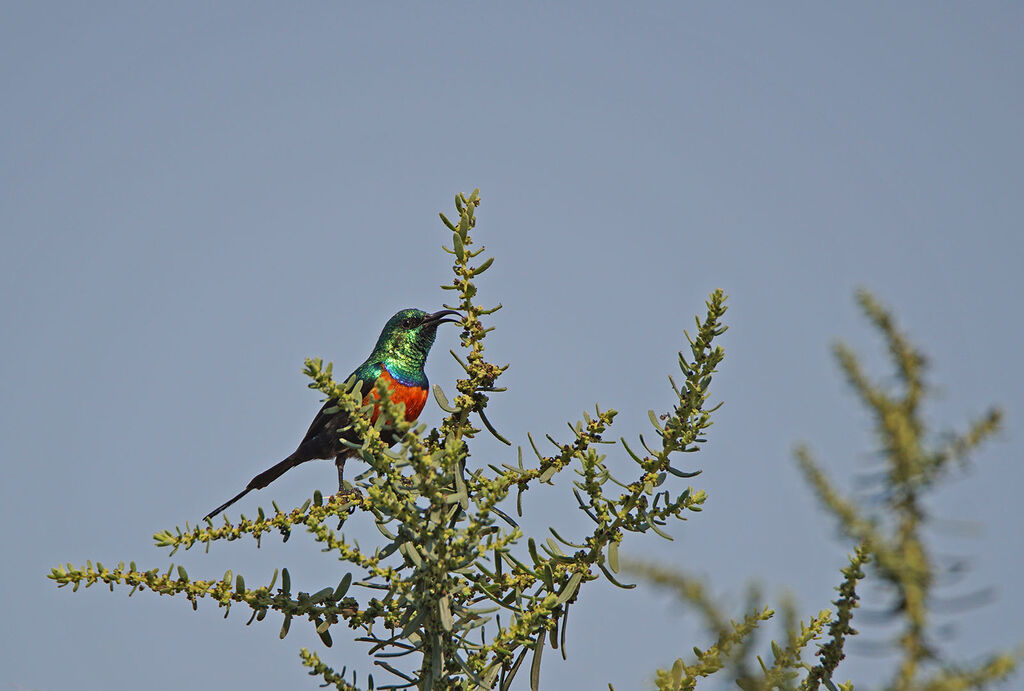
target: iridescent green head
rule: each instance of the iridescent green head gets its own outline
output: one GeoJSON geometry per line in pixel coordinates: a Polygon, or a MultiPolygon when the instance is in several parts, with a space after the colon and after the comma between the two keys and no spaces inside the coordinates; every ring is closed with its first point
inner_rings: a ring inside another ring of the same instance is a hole
{"type": "Polygon", "coordinates": [[[446,318],[451,315],[460,316],[455,310],[443,310],[430,314],[418,309],[405,309],[396,313],[385,325],[368,361],[387,364],[389,370],[397,369],[393,374],[403,374],[410,375],[422,369],[430,349],[435,341],[437,325],[448,322],[458,323],[459,319],[446,318]]]}

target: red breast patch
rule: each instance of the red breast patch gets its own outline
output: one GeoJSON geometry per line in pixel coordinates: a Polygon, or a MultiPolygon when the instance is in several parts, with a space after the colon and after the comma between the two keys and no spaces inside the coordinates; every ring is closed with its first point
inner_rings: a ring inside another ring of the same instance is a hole
{"type": "MultiPolygon", "coordinates": [[[[382,364],[380,379],[387,383],[391,392],[391,400],[396,403],[405,403],[405,421],[414,421],[422,411],[428,398],[427,389],[415,386],[408,386],[395,379],[382,364]]],[[[374,389],[365,397],[363,403],[368,403],[371,398],[375,399],[380,398],[374,389]]],[[[379,407],[375,405],[372,416],[372,421],[376,421],[379,414],[379,407]]]]}

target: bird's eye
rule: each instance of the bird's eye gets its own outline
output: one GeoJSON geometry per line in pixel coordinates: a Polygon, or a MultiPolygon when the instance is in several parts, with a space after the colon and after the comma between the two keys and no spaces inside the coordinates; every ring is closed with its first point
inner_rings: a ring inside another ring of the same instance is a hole
{"type": "Polygon", "coordinates": [[[412,328],[415,324],[415,320],[412,318],[404,318],[399,324],[404,328],[412,328]]]}

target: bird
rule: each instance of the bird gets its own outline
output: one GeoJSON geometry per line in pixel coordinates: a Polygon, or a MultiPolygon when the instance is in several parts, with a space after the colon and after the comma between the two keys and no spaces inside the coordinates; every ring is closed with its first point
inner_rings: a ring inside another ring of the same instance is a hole
{"type": "MultiPolygon", "coordinates": [[[[374,386],[378,380],[386,381],[391,391],[391,401],[404,404],[406,420],[411,422],[419,416],[427,400],[428,380],[424,370],[425,361],[435,340],[437,327],[443,323],[460,323],[462,317],[456,310],[446,309],[432,313],[412,308],[400,310],[387,321],[370,355],[350,376],[355,378],[365,395],[364,404],[374,395],[374,386]],[[451,315],[458,315],[460,319],[451,319],[451,315]]],[[[288,470],[307,461],[317,459],[334,459],[338,470],[339,492],[343,491],[343,472],[346,459],[357,455],[356,451],[340,441],[359,442],[353,430],[343,430],[350,423],[347,413],[336,408],[337,399],[328,399],[313,420],[305,435],[294,452],[273,466],[253,477],[241,492],[206,515],[204,520],[212,518],[253,490],[264,488],[288,470]]],[[[394,443],[399,440],[385,434],[385,442],[394,443]]],[[[375,408],[372,417],[375,422],[380,410],[375,408]]]]}

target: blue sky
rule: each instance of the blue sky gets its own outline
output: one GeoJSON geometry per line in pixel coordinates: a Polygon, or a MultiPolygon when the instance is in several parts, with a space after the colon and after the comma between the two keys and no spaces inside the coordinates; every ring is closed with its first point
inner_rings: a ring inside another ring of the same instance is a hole
{"type": "MultiPolygon", "coordinates": [[[[693,482],[711,495],[705,512],[674,528],[675,542],[640,539],[622,550],[707,574],[719,594],[735,603],[751,578],[763,582],[770,603],[788,588],[808,616],[829,604],[848,550],[795,471],[791,446],[806,439],[846,488],[875,466],[867,417],[846,389],[829,353],[836,337],[851,342],[878,376],[888,376],[878,342],[852,304],[856,286],[872,289],[930,355],[936,395],[927,408],[939,430],[961,426],[995,402],[1007,412],[1007,428],[933,502],[935,553],[970,558],[972,571],[941,591],[950,597],[992,587],[995,603],[938,619],[953,625],[944,644],[962,660],[1019,642],[1024,602],[1015,592],[1021,567],[1024,387],[1019,357],[1024,147],[1024,11],[1018,3],[886,5],[612,3],[426,4],[60,2],[7,4],[0,20],[0,305],[6,326],[0,339],[0,511],[7,606],[0,638],[0,689],[295,688],[305,680],[295,651],[317,643],[311,627],[295,627],[283,644],[275,621],[246,628],[239,612],[225,621],[214,607],[98,589],[72,595],[43,578],[55,563],[130,560],[164,568],[170,560],[152,544],[152,532],[194,521],[292,449],[319,405],[300,372],[304,356],[323,356],[343,370],[363,360],[387,317],[401,307],[441,308],[449,269],[438,211],[450,209],[455,192],[482,189],[477,237],[497,259],[480,283],[480,301],[504,303],[487,344],[495,361],[512,363],[489,415],[506,436],[525,444],[527,431],[557,434],[595,403],[619,409],[616,434],[630,438],[647,429],[647,409],[671,405],[666,376],[708,291],[721,286],[730,296],[726,356],[712,395],[724,401],[693,482]]],[[[688,615],[661,593],[586,588],[569,631],[567,663],[548,655],[543,677],[548,688],[641,688],[658,667],[706,642],[688,615]]],[[[239,571],[258,584],[284,563],[310,588],[338,581],[339,565],[297,538],[284,545],[227,544],[177,558],[194,576],[239,571]]],[[[239,505],[296,504],[335,481],[331,464],[306,464],[239,505]]],[[[528,520],[570,534],[585,527],[564,486],[533,497],[528,520]]],[[[427,366],[430,379],[450,391],[459,367],[445,352],[458,341],[449,329],[427,366]]],[[[856,681],[879,681],[887,658],[853,656],[840,671],[856,681]]],[[[327,659],[368,671],[364,650],[337,637],[327,659]]],[[[482,445],[480,463],[507,460],[501,446],[482,445]]],[[[863,626],[866,640],[885,641],[886,627],[863,626]]],[[[431,402],[422,419],[435,424],[442,414],[431,402]]]]}

